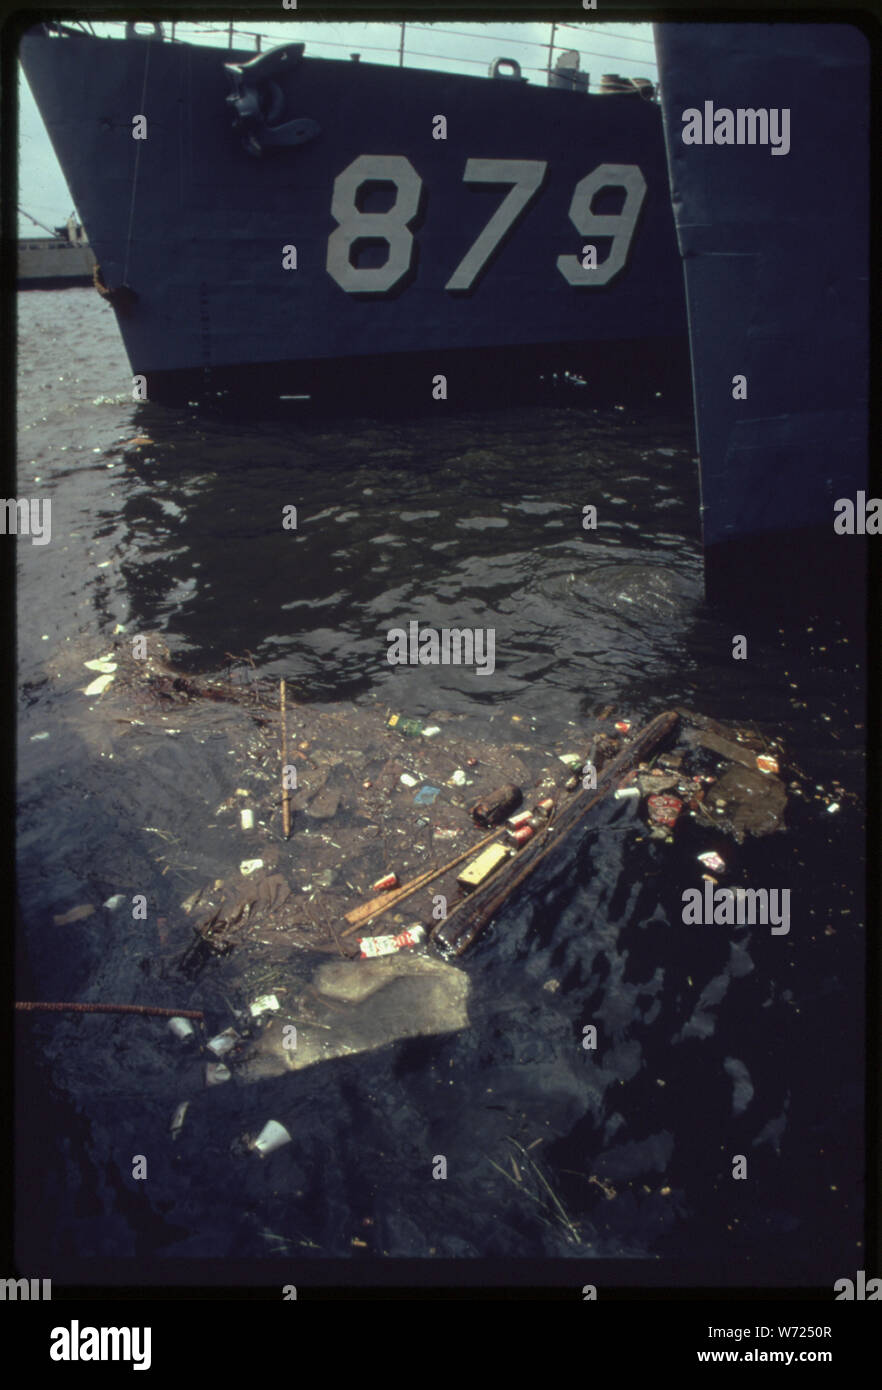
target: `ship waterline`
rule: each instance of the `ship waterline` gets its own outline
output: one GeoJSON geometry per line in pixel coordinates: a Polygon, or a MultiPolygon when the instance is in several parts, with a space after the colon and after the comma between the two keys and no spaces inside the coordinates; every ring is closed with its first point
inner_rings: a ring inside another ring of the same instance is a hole
{"type": "Polygon", "coordinates": [[[103,291],[114,306],[133,372],[154,400],[201,391],[311,392],[322,378],[337,389],[379,370],[378,381],[462,369],[462,377],[535,371],[539,357],[627,393],[688,386],[688,346],[682,274],[676,248],[659,107],[637,93],[609,94],[533,86],[512,76],[481,78],[306,57],[299,43],[258,55],[143,37],[104,40],[69,28],[40,26],[22,36],[20,58],[97,257],[103,291]]]}

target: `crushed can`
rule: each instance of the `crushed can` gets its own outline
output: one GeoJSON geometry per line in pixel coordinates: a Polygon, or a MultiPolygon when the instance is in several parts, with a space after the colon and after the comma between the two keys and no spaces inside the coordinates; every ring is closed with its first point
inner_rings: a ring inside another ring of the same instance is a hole
{"type": "Polygon", "coordinates": [[[759,771],[765,774],[777,774],[779,771],[779,763],[775,758],[769,755],[758,755],[756,758],[756,765],[759,771]]]}
{"type": "Polygon", "coordinates": [[[628,733],[631,728],[631,723],[627,720],[618,720],[614,726],[617,732],[624,734],[628,733]]]}
{"type": "Polygon", "coordinates": [[[398,886],[398,877],[396,873],[392,872],[386,875],[372,884],[372,891],[377,893],[393,889],[398,886]]]}
{"type": "Polygon", "coordinates": [[[535,833],[533,825],[528,824],[524,824],[515,829],[512,829],[506,832],[511,843],[519,847],[531,838],[535,833]]]}
{"type": "Polygon", "coordinates": [[[648,799],[647,805],[650,821],[656,825],[673,828],[683,808],[683,802],[676,796],[665,794],[653,794],[648,799]]]}
{"type": "Polygon", "coordinates": [[[425,938],[425,929],[421,923],[415,923],[400,933],[394,936],[381,936],[360,938],[358,942],[361,957],[367,959],[393,954],[400,950],[420,944],[425,938]]]}
{"type": "Polygon", "coordinates": [[[522,826],[530,823],[532,815],[531,811],[526,810],[508,818],[507,824],[514,830],[522,826]]]}
{"type": "Polygon", "coordinates": [[[535,812],[540,814],[546,817],[550,816],[554,809],[554,801],[552,797],[547,797],[540,800],[536,805],[535,812]]]}

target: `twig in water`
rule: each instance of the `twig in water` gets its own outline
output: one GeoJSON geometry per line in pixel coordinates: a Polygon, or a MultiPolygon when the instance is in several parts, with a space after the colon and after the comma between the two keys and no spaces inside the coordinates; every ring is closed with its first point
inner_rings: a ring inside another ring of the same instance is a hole
{"type": "Polygon", "coordinates": [[[283,678],[280,683],[281,735],[282,739],[281,748],[283,799],[283,835],[286,842],[290,836],[290,794],[287,784],[286,770],[287,760],[287,721],[286,698],[286,683],[283,678]]]}
{"type": "Polygon", "coordinates": [[[25,1002],[15,1001],[14,1008],[19,1011],[70,1011],[84,1013],[117,1013],[164,1017],[181,1017],[191,1019],[204,1020],[204,1013],[200,1010],[191,1010],[153,1006],[90,1003],[78,1002],[25,1002]]]}

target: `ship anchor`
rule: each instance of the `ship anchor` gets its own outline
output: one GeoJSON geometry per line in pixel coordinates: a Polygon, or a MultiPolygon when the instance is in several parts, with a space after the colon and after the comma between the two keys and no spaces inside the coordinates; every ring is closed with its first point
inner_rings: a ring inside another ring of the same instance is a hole
{"type": "Polygon", "coordinates": [[[307,117],[299,117],[279,123],[285,107],[285,96],[279,83],[273,79],[298,65],[304,50],[304,44],[290,44],[260,55],[246,63],[224,65],[232,80],[234,90],[226,99],[235,111],[233,127],[240,131],[244,148],[252,155],[260,156],[266,148],[299,145],[316,137],[321,132],[318,123],[307,117]]]}

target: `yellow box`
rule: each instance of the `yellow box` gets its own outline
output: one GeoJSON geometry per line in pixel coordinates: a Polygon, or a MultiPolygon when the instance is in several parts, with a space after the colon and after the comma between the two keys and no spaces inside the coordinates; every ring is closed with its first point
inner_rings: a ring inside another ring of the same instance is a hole
{"type": "Polygon", "coordinates": [[[490,877],[510,855],[510,850],[499,842],[490,846],[479,855],[475,860],[471,861],[457,878],[457,882],[463,889],[468,890],[476,888],[490,877]]]}

